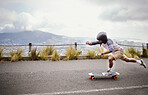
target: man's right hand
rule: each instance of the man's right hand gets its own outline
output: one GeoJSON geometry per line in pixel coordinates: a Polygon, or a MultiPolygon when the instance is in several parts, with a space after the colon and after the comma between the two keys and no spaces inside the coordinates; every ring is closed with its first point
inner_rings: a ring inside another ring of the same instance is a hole
{"type": "Polygon", "coordinates": [[[92,42],[87,41],[86,44],[91,45],[92,45],[92,42]]]}

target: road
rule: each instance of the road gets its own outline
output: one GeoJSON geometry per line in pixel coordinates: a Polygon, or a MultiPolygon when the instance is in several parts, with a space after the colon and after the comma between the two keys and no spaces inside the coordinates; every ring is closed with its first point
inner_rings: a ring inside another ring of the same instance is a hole
{"type": "MultiPolygon", "coordinates": [[[[124,62],[121,60],[117,60],[114,64],[113,71],[116,71],[120,73],[118,80],[114,80],[110,78],[98,78],[95,81],[90,79],[88,75],[89,72],[103,72],[107,70],[108,66],[108,60],[106,59],[94,59],[92,60],[82,60],[60,61],[56,62],[50,61],[32,61],[12,62],[14,63],[8,62],[0,63],[0,95],[58,95],[56,94],[63,95],[112,95],[110,94],[117,95],[147,95],[148,93],[148,68],[144,68],[135,63],[128,63],[124,62]]],[[[147,65],[148,67],[148,58],[143,59],[147,65]]]]}

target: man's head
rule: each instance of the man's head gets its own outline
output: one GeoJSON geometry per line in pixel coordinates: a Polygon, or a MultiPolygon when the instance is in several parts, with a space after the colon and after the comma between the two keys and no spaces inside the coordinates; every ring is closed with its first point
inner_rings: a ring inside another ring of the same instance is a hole
{"type": "Polygon", "coordinates": [[[107,37],[106,32],[100,32],[99,34],[98,32],[97,39],[99,42],[100,43],[104,43],[105,45],[107,41],[107,37]]]}

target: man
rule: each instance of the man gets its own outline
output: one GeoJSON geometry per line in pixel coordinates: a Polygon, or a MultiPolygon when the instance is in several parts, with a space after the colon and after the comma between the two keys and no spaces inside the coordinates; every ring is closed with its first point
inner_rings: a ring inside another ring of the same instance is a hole
{"type": "Polygon", "coordinates": [[[112,67],[113,67],[113,60],[122,59],[123,61],[130,62],[134,62],[139,64],[145,68],[146,68],[146,65],[142,59],[138,60],[133,58],[129,58],[125,55],[124,54],[123,48],[118,45],[119,44],[114,43],[111,39],[107,38],[107,36],[105,32],[100,32],[99,34],[98,32],[97,39],[99,41],[91,42],[87,41],[86,44],[91,45],[101,44],[100,45],[100,46],[102,45],[106,50],[107,51],[97,54],[99,56],[110,53],[112,53],[111,57],[110,55],[108,59],[109,59],[109,70],[108,68],[107,72],[110,72],[112,67]]]}

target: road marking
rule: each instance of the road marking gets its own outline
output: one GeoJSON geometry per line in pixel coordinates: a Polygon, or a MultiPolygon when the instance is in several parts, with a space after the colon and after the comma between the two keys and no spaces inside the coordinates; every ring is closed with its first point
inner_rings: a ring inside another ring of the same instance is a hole
{"type": "Polygon", "coordinates": [[[119,87],[109,88],[99,89],[85,90],[69,91],[58,92],[48,93],[43,93],[29,94],[20,94],[23,95],[55,95],[68,94],[74,94],[85,93],[98,92],[108,91],[119,90],[124,90],[131,89],[135,89],[148,88],[148,85],[143,85],[139,86],[135,86],[123,87],[119,87]]]}

